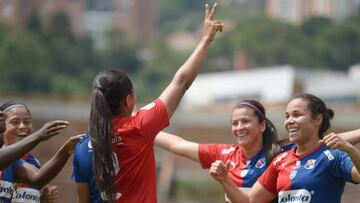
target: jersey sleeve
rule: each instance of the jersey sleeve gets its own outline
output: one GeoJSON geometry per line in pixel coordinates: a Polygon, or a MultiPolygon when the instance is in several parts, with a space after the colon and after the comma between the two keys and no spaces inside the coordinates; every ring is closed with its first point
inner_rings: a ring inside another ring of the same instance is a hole
{"type": "Polygon", "coordinates": [[[15,164],[12,164],[13,169],[14,171],[18,169],[21,165],[26,163],[26,162],[22,160],[18,160],[13,163],[15,164]]]}
{"type": "Polygon", "coordinates": [[[30,154],[28,154],[23,160],[28,163],[34,166],[39,169],[41,168],[40,162],[33,156],[30,154]]]}
{"type": "Polygon", "coordinates": [[[160,99],[156,99],[156,100],[149,104],[141,108],[139,112],[137,113],[135,121],[135,125],[140,129],[140,133],[145,136],[151,140],[154,140],[157,134],[163,129],[169,125],[169,118],[165,106],[161,100],[160,99]]]}
{"type": "Polygon", "coordinates": [[[207,169],[211,167],[211,164],[217,160],[221,159],[220,155],[221,147],[220,145],[216,144],[199,144],[198,154],[200,163],[202,167],[202,168],[207,169]]]}
{"type": "Polygon", "coordinates": [[[276,185],[277,181],[277,164],[276,164],[272,161],[269,166],[263,174],[259,177],[257,181],[269,192],[275,195],[277,195],[276,185]]]}
{"type": "Polygon", "coordinates": [[[331,173],[336,177],[342,178],[345,181],[349,182],[353,182],[351,176],[351,172],[354,165],[349,156],[344,152],[336,150],[337,151],[331,151],[336,153],[336,160],[335,158],[332,162],[330,159],[329,163],[331,164],[331,173]]]}
{"type": "Polygon", "coordinates": [[[87,183],[89,178],[89,174],[88,170],[83,170],[82,167],[81,159],[82,161],[81,152],[79,145],[78,145],[75,150],[73,158],[73,168],[72,175],[71,177],[74,182],[87,183]]]}

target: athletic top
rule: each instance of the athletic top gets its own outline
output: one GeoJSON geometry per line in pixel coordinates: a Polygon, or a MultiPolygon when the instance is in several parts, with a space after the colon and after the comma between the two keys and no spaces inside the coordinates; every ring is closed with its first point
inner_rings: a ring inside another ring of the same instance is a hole
{"type": "Polygon", "coordinates": [[[155,101],[140,109],[135,116],[130,117],[114,118],[112,122],[113,130],[114,135],[112,139],[113,146],[113,150],[116,155],[115,163],[118,170],[115,181],[115,190],[116,188],[118,198],[116,202],[137,203],[157,203],[156,188],[156,176],[154,150],[154,140],[157,134],[163,129],[169,125],[169,119],[166,108],[160,99],[156,99],[155,101]]]}
{"type": "Polygon", "coordinates": [[[277,202],[286,203],[308,203],[313,202],[340,203],[342,194],[344,190],[345,182],[347,181],[351,182],[351,172],[353,164],[349,157],[346,153],[339,150],[331,150],[325,145],[320,145],[300,156],[295,154],[296,148],[280,154],[275,158],[273,160],[264,174],[258,180],[260,184],[264,186],[264,188],[275,195],[278,195],[279,201],[277,202]]]}
{"type": "MultiPolygon", "coordinates": [[[[266,158],[266,154],[264,150],[262,150],[252,157],[250,159],[244,156],[242,147],[238,145],[220,144],[199,144],[199,158],[201,166],[206,169],[210,168],[212,163],[217,160],[221,160],[225,164],[229,159],[230,162],[229,176],[239,189],[245,192],[249,190],[255,183],[260,176],[264,173],[267,168],[266,158]]],[[[295,145],[289,145],[282,148],[282,151],[286,151],[292,149],[295,145]]],[[[230,203],[231,202],[225,193],[225,202],[230,203]]]]}
{"type": "Polygon", "coordinates": [[[19,161],[16,161],[12,164],[0,171],[0,197],[1,203],[11,203],[12,196],[13,196],[15,192],[14,183],[14,173],[18,167],[19,168],[24,162],[21,160],[17,160],[19,161]]]}
{"type": "MultiPolygon", "coordinates": [[[[39,203],[41,199],[41,191],[37,189],[33,188],[32,189],[29,185],[22,183],[15,183],[16,193],[13,195],[12,202],[18,202],[35,203],[39,203]]],[[[29,153],[22,157],[22,160],[34,166],[39,169],[41,167],[39,162],[34,156],[29,153]]]]}
{"type": "Polygon", "coordinates": [[[89,189],[90,199],[91,203],[99,203],[103,202],[101,199],[100,193],[97,186],[93,176],[92,155],[92,148],[90,140],[90,136],[88,134],[83,137],[83,138],[77,145],[74,152],[72,180],[78,183],[86,183],[89,185],[89,189]]]}

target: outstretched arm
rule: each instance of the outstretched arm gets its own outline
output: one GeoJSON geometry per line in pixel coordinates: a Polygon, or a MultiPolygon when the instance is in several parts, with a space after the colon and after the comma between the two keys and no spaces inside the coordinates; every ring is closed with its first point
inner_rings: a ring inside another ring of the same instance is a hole
{"type": "Polygon", "coordinates": [[[210,11],[209,7],[206,3],[205,13],[204,28],[203,35],[201,40],[191,55],[183,65],[179,68],[171,82],[160,96],[160,98],[164,103],[168,113],[169,117],[171,117],[187,89],[189,88],[196,77],[204,61],[208,51],[209,46],[215,37],[216,33],[223,30],[223,24],[219,21],[212,20],[217,8],[217,4],[216,2],[210,11]]]}
{"type": "Polygon", "coordinates": [[[74,136],[68,139],[68,141],[59,149],[57,153],[38,170],[30,164],[25,163],[15,171],[15,177],[19,182],[23,182],[32,186],[39,189],[43,187],[53,179],[61,170],[66,163],[68,159],[73,152],[76,145],[82,138],[85,135],[81,134],[81,135],[74,136]]]}
{"type": "Polygon", "coordinates": [[[17,160],[18,160],[32,149],[38,144],[42,141],[46,140],[57,134],[69,124],[67,121],[62,121],[58,120],[60,121],[51,121],[45,124],[43,128],[42,128],[38,131],[26,137],[20,141],[14,144],[5,147],[0,149],[0,169],[1,169],[7,166],[13,162],[17,160]]]}
{"type": "Polygon", "coordinates": [[[358,130],[354,130],[341,133],[338,133],[338,136],[342,138],[344,140],[352,144],[352,145],[356,145],[356,144],[360,143],[360,129],[356,129],[358,130]]]}
{"type": "Polygon", "coordinates": [[[156,136],[155,140],[155,144],[161,148],[168,151],[173,153],[179,155],[197,162],[199,162],[198,150],[199,144],[197,143],[187,141],[182,138],[175,135],[164,132],[161,132],[156,136]]]}

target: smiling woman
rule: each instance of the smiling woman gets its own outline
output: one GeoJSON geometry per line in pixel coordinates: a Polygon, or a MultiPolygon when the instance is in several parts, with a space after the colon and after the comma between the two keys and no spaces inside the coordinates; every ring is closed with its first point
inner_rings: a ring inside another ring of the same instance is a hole
{"type": "MultiPolygon", "coordinates": [[[[41,196],[40,189],[60,172],[61,169],[65,164],[72,152],[76,144],[81,138],[83,136],[74,136],[67,141],[63,147],[56,153],[54,157],[50,160],[40,169],[40,165],[36,158],[29,153],[22,157],[22,159],[5,168],[1,171],[0,182],[0,189],[2,185],[6,185],[8,192],[0,192],[0,201],[5,203],[12,202],[22,202],[35,203],[40,202],[41,196]],[[19,183],[13,184],[16,179],[19,183]],[[22,182],[29,184],[30,185],[20,184],[22,182]]],[[[34,137],[34,135],[29,136],[33,131],[30,111],[25,104],[11,101],[4,104],[0,108],[6,115],[5,124],[5,130],[1,138],[5,148],[13,146],[19,146],[15,144],[30,137],[34,137]]],[[[42,140],[46,140],[52,136],[60,133],[69,123],[66,121],[54,121],[46,124],[40,131],[44,134],[48,134],[48,136],[43,136],[42,140]]],[[[58,197],[57,186],[46,186],[45,188],[43,198],[49,202],[55,202],[58,197]]]]}
{"type": "Polygon", "coordinates": [[[294,144],[294,148],[280,154],[274,159],[266,170],[247,193],[238,190],[230,180],[231,174],[229,168],[219,161],[214,163],[210,171],[228,193],[231,193],[233,203],[237,202],[250,203],[248,202],[262,203],[269,202],[278,197],[280,202],[288,203],[291,202],[326,202],[337,203],[341,202],[341,197],[343,193],[346,182],[360,183],[360,177],[359,172],[360,166],[360,152],[356,147],[345,141],[338,135],[334,133],[324,136],[324,134],[330,127],[330,121],[335,114],[332,110],[327,108],[326,104],[319,98],[310,94],[301,94],[290,101],[286,108],[284,125],[289,135],[290,141],[294,144]]]}

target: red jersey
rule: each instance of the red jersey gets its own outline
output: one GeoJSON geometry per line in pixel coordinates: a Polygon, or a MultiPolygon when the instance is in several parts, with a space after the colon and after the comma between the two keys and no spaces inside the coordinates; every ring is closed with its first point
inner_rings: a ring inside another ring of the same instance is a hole
{"type": "Polygon", "coordinates": [[[161,100],[158,99],[144,107],[134,116],[130,117],[114,118],[112,122],[114,135],[112,139],[113,146],[113,150],[116,155],[119,169],[115,181],[115,188],[119,197],[115,202],[128,203],[157,203],[156,188],[156,175],[154,151],[154,140],[157,134],[163,129],[169,125],[169,118],[165,107],[161,100]]]}
{"type": "MultiPolygon", "coordinates": [[[[266,154],[264,150],[262,150],[252,157],[250,158],[245,157],[242,147],[237,145],[217,144],[199,144],[199,159],[201,164],[203,168],[210,168],[212,163],[217,160],[221,160],[224,164],[225,163],[230,160],[229,176],[239,189],[246,191],[251,188],[256,181],[259,176],[265,171],[267,167],[265,158],[266,154]]],[[[225,195],[226,202],[230,202],[230,201],[225,195]]]]}

